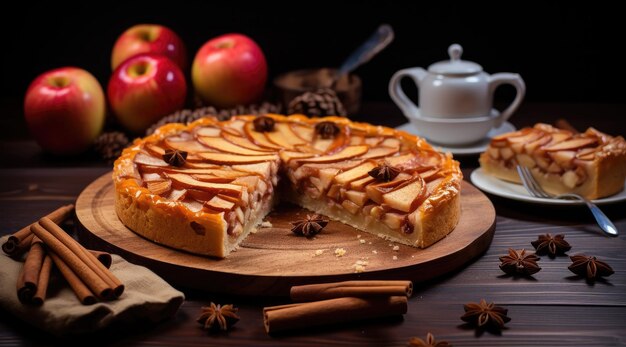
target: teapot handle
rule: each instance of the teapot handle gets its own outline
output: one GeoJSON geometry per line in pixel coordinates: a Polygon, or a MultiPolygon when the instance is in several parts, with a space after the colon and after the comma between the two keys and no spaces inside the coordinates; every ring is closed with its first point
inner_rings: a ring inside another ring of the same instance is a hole
{"type": "Polygon", "coordinates": [[[410,119],[416,117],[419,111],[417,106],[408,98],[402,89],[400,82],[405,77],[410,77],[415,83],[419,90],[421,81],[426,76],[427,72],[422,68],[410,68],[397,71],[390,80],[388,90],[391,98],[402,111],[407,118],[410,119]]]}
{"type": "Polygon", "coordinates": [[[524,97],[526,89],[524,81],[519,74],[509,73],[497,73],[489,76],[489,92],[492,99],[495,91],[501,84],[510,84],[516,88],[516,96],[512,103],[504,110],[494,124],[495,129],[496,128],[500,127],[518,108],[524,97]]]}

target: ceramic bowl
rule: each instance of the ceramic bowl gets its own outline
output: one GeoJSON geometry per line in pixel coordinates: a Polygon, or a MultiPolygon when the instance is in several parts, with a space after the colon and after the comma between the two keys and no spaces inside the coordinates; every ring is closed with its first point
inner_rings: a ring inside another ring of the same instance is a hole
{"type": "MultiPolygon", "coordinates": [[[[336,69],[324,68],[318,69],[308,69],[292,71],[278,76],[274,79],[273,83],[276,88],[278,95],[278,99],[284,106],[285,110],[292,99],[308,91],[314,91],[324,86],[328,85],[334,75],[336,69]]],[[[362,86],[361,79],[353,73],[340,79],[337,83],[335,90],[346,110],[349,115],[355,114],[359,109],[361,101],[361,92],[362,86]]]]}
{"type": "Polygon", "coordinates": [[[425,138],[434,144],[439,144],[453,146],[458,146],[469,145],[485,138],[487,134],[494,126],[500,115],[497,110],[493,109],[489,116],[466,118],[435,118],[416,116],[409,119],[417,131],[418,135],[425,138]]]}

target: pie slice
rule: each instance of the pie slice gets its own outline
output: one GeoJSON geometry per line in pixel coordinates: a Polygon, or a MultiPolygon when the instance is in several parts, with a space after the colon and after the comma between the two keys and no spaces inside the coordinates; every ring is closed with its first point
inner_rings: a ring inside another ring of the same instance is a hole
{"type": "Polygon", "coordinates": [[[613,137],[590,128],[583,133],[574,133],[540,123],[532,127],[494,137],[486,151],[480,155],[480,165],[486,173],[507,181],[522,184],[515,167],[519,165],[529,167],[533,175],[546,191],[553,194],[575,193],[590,199],[596,199],[612,195],[623,190],[626,177],[626,142],[622,136],[613,137]]]}
{"type": "Polygon", "coordinates": [[[255,126],[255,116],[239,116],[220,122],[212,118],[204,118],[188,125],[172,124],[163,126],[152,135],[135,142],[115,163],[114,172],[116,211],[121,221],[135,232],[155,242],[194,253],[224,258],[238,246],[243,239],[260,224],[279,198],[289,201],[360,229],[400,243],[423,248],[435,243],[454,229],[460,217],[460,186],[462,175],[458,163],[448,154],[439,153],[423,140],[403,132],[363,123],[355,123],[340,117],[312,119],[302,116],[266,115],[260,127],[255,126]]]}

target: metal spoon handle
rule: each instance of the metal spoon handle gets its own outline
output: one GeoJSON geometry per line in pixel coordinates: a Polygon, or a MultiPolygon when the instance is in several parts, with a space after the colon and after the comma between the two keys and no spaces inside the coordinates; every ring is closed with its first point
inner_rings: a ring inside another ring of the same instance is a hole
{"type": "Polygon", "coordinates": [[[378,27],[375,33],[371,36],[346,59],[339,69],[333,80],[331,85],[334,85],[343,75],[347,74],[355,69],[359,66],[367,62],[392,42],[394,38],[394,33],[392,27],[386,23],[378,27]]]}
{"type": "Polygon", "coordinates": [[[584,202],[590,210],[595,219],[599,226],[607,235],[612,236],[618,236],[619,233],[616,227],[607,216],[603,213],[599,207],[587,199],[579,195],[575,194],[563,194],[559,196],[573,197],[578,199],[584,202]]]}

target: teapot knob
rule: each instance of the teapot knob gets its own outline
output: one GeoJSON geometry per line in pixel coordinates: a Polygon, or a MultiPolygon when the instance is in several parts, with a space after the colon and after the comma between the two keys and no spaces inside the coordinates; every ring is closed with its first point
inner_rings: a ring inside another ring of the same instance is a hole
{"type": "Polygon", "coordinates": [[[458,44],[453,44],[449,46],[448,52],[451,59],[451,61],[459,61],[463,52],[462,46],[458,44]]]}

